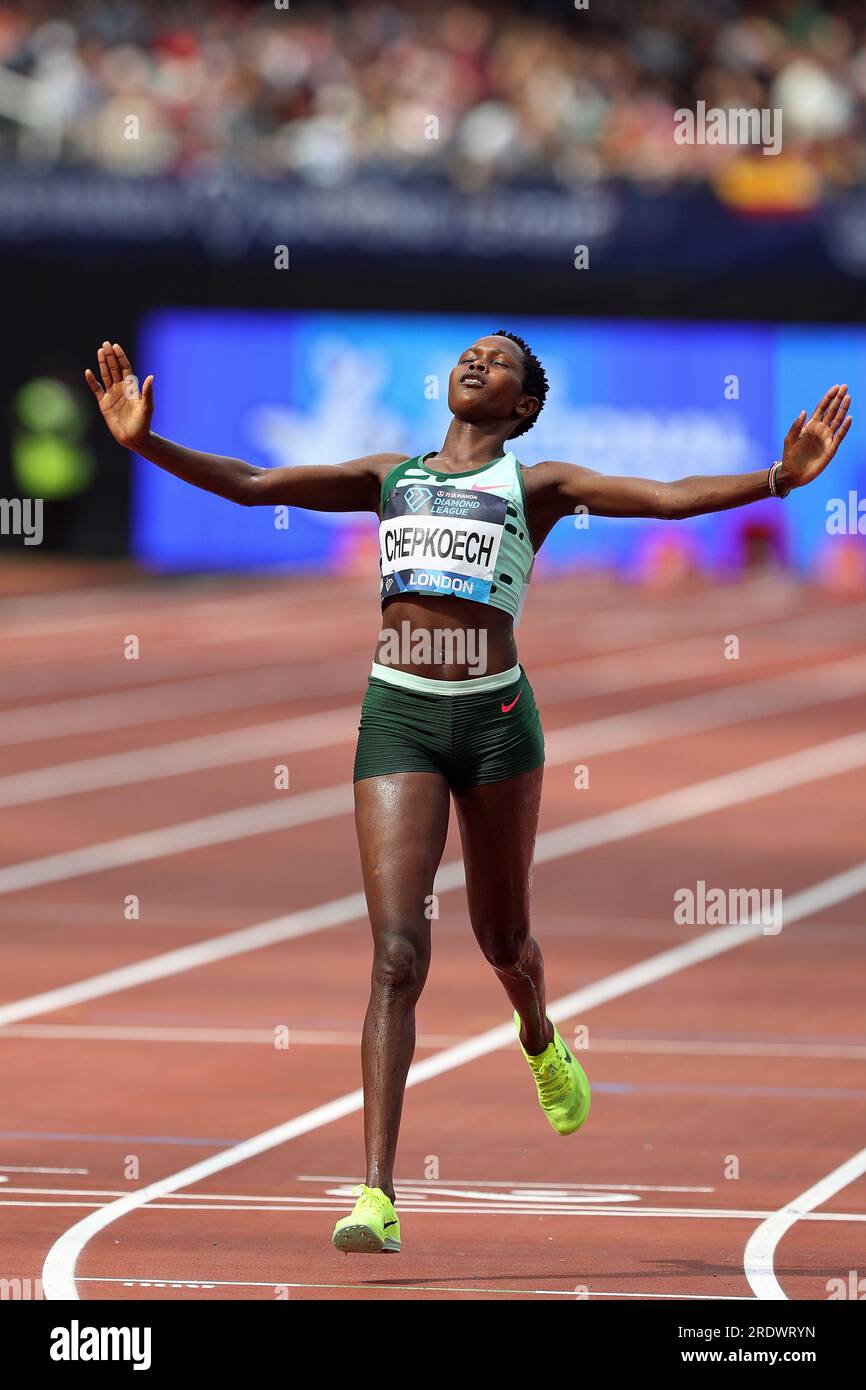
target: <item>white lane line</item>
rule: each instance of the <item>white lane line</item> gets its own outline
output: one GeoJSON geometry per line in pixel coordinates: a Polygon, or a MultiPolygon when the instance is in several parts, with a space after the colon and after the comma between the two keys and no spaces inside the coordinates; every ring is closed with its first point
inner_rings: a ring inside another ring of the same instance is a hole
{"type": "Polygon", "coordinates": [[[781,1237],[799,1220],[806,1219],[814,1213],[814,1208],[826,1202],[838,1192],[866,1172],[866,1148],[864,1148],[783,1207],[766,1218],[748,1240],[744,1253],[744,1268],[747,1279],[757,1298],[767,1300],[788,1300],[778,1280],[774,1268],[774,1255],[781,1237]]]}
{"type": "Polygon", "coordinates": [[[0,1006],[0,1026],[135,987],[294,938],[346,924],[361,918],[366,911],[364,894],[357,892],[312,908],[273,919],[93,976],[83,980],[0,1006]]]}
{"type": "MultiPolygon", "coordinates": [[[[606,693],[656,686],[720,674],[717,629],[665,643],[653,643],[653,661],[648,665],[646,648],[639,646],[613,655],[588,658],[584,653],[577,659],[542,668],[532,666],[529,674],[534,677],[541,668],[546,673],[538,680],[541,703],[545,706],[553,699],[574,699],[576,695],[606,693]],[[706,658],[699,664],[696,657],[706,658]]],[[[754,634],[759,640],[761,660],[768,662],[774,657],[789,666],[797,652],[807,653],[811,660],[853,640],[858,640],[866,607],[857,605],[861,623],[852,630],[852,625],[826,613],[800,614],[788,619],[760,618],[736,623],[738,634],[754,634]]],[[[789,676],[794,677],[797,670],[789,670],[789,676]]]]}
{"type": "MultiPolygon", "coordinates": [[[[317,633],[323,628],[334,635],[345,630],[347,609],[353,621],[370,612],[368,601],[359,599],[357,589],[340,580],[319,590],[277,583],[243,593],[234,585],[219,593],[161,593],[144,586],[131,593],[120,591],[111,611],[82,616],[81,590],[52,594],[47,617],[25,610],[26,600],[0,600],[0,612],[8,647],[58,632],[62,640],[73,625],[76,630],[92,625],[102,639],[105,627],[134,612],[140,630],[155,627],[172,635],[178,632],[188,641],[218,635],[225,647],[240,639],[263,614],[272,633],[274,622],[281,624],[281,634],[288,640],[297,632],[307,635],[311,621],[317,633]]],[[[725,583],[689,593],[654,595],[651,606],[644,595],[617,591],[609,602],[596,595],[585,628],[603,635],[618,622],[626,632],[641,631],[648,615],[660,620],[679,623],[693,613],[730,617],[732,610],[776,616],[803,609],[802,591],[796,584],[741,580],[735,585],[725,583]]],[[[560,603],[569,581],[551,579],[533,591],[532,601],[540,622],[547,626],[566,626],[572,619],[560,603]]],[[[832,602],[822,610],[830,614],[856,608],[856,603],[832,602]]]]}
{"type": "Polygon", "coordinates": [[[178,585],[137,579],[111,586],[71,587],[39,594],[13,595],[0,599],[0,617],[7,632],[12,633],[17,622],[23,635],[27,636],[38,622],[48,632],[59,630],[61,637],[66,631],[69,618],[79,618],[82,623],[101,624],[129,614],[131,608],[143,619],[160,619],[166,614],[175,620],[179,611],[200,623],[211,618],[224,624],[231,618],[253,616],[265,605],[285,604],[285,594],[278,585],[263,583],[249,588],[230,583],[212,583],[209,578],[197,576],[178,585]]]}
{"type": "MultiPolygon", "coordinates": [[[[301,669],[276,666],[208,674],[110,693],[106,692],[45,702],[32,709],[11,709],[0,713],[0,744],[43,740],[75,733],[129,726],[144,722],[217,712],[354,689],[358,682],[347,678],[344,650],[341,662],[307,660],[301,669]]],[[[613,662],[611,689],[628,688],[635,682],[626,672],[625,684],[618,686],[615,673],[618,662],[633,668],[634,653],[630,648],[613,659],[602,655],[632,636],[638,652],[667,634],[673,620],[682,628],[676,612],[654,611],[652,618],[614,610],[612,617],[597,611],[580,631],[581,655],[579,662],[551,665],[555,680],[585,673],[587,663],[613,662]],[[656,628],[647,631],[647,621],[656,621],[656,628]],[[628,631],[624,636],[619,629],[625,621],[628,631]]],[[[863,604],[846,609],[780,618],[778,606],[772,603],[748,610],[737,623],[738,632],[770,627],[765,641],[776,642],[793,625],[800,640],[814,628],[814,641],[826,641],[836,632],[840,640],[850,631],[849,613],[856,619],[863,604]]],[[[697,634],[654,649],[655,662],[673,666],[677,657],[715,637],[719,621],[730,619],[729,604],[714,624],[714,607],[706,607],[687,625],[697,634]]],[[[719,662],[716,658],[711,671],[718,672],[719,662]]],[[[569,688],[563,698],[574,697],[569,688]]],[[[548,665],[539,663],[536,673],[548,665]]],[[[556,621],[564,622],[560,611],[556,621]]]]}
{"type": "MultiPolygon", "coordinates": [[[[283,698],[324,693],[325,685],[342,679],[341,689],[349,689],[353,675],[344,652],[340,657],[287,664],[274,664],[273,653],[224,650],[196,653],[195,674],[190,674],[190,647],[179,639],[171,651],[163,648],[148,660],[145,670],[129,669],[137,664],[89,654],[84,669],[70,669],[75,655],[65,652],[61,663],[53,656],[61,670],[28,665],[15,679],[9,671],[4,669],[0,699],[5,707],[3,714],[12,713],[12,706],[37,701],[42,712],[55,717],[84,700],[113,700],[122,696],[138,696],[173,689],[182,696],[190,685],[203,681],[205,695],[210,681],[234,681],[234,693],[240,694],[240,678],[253,683],[259,678],[281,678],[283,698]]],[[[110,703],[105,712],[110,719],[110,703]]]]}
{"type": "Polygon", "coordinates": [[[189,851],[218,845],[349,814],[353,807],[353,791],[350,783],[346,781],[331,787],[297,794],[277,793],[269,801],[95,844],[29,861],[25,861],[0,869],[0,895],[150,861],[189,851]]]}
{"type": "Polygon", "coordinates": [[[669,738],[678,737],[807,707],[844,700],[860,693],[866,681],[866,659],[859,657],[812,669],[808,677],[798,678],[789,672],[646,707],[628,714],[611,716],[553,731],[546,738],[548,760],[555,764],[570,760],[579,754],[581,758],[618,751],[669,738]]]}
{"type": "Polygon", "coordinates": [[[17,1200],[7,1201],[0,1197],[0,1207],[5,1206],[20,1208],[93,1208],[98,1209],[105,1204],[98,1202],[70,1201],[51,1201],[17,1200]]]}
{"type": "Polygon", "coordinates": [[[55,763],[36,770],[0,777],[0,808],[189,774],[193,772],[231,766],[263,758],[325,748],[350,741],[357,733],[359,708],[354,706],[271,722],[64,763],[55,763]]]}
{"type": "MultiPolygon", "coordinates": [[[[615,716],[554,731],[547,739],[547,766],[557,766],[593,755],[607,754],[662,739],[743,722],[782,711],[844,699],[860,691],[866,678],[866,659],[860,658],[816,671],[813,684],[792,682],[787,675],[749,683],[746,687],[668,702],[625,716],[615,716]]],[[[254,836],[351,812],[353,805],[352,789],[345,782],[333,786],[261,803],[0,868],[0,895],[254,836]]],[[[205,740],[218,758],[220,736],[205,740]]]]}
{"type": "Polygon", "coordinates": [[[239,620],[233,629],[215,616],[206,625],[199,625],[194,616],[180,614],[179,622],[167,624],[161,619],[153,624],[139,622],[139,614],[131,611],[123,624],[113,624],[100,633],[95,630],[75,635],[73,630],[80,625],[71,620],[65,639],[47,640],[47,632],[32,628],[14,642],[8,641],[0,653],[0,672],[14,676],[21,670],[28,675],[35,669],[59,671],[61,679],[65,666],[104,657],[107,647],[113,647],[122,661],[121,644],[131,620],[150,655],[157,659],[195,652],[211,658],[227,651],[235,655],[245,646],[256,656],[273,651],[274,635],[278,631],[281,644],[300,662],[328,659],[335,651],[344,650],[349,659],[361,660],[361,637],[355,646],[345,640],[346,628],[354,633],[362,631],[359,613],[346,613],[337,621],[328,622],[311,614],[302,622],[287,621],[285,607],[263,607],[253,616],[239,620]]]}
{"type": "Polygon", "coordinates": [[[342,669],[311,687],[298,689],[296,673],[286,667],[253,668],[241,673],[211,675],[167,682],[154,686],[51,702],[25,709],[13,709],[0,713],[0,744],[20,744],[182,718],[281,703],[302,698],[320,698],[324,695],[344,692],[358,687],[358,676],[345,668],[344,662],[342,669]]]}
{"type": "Polygon", "coordinates": [[[574,1288],[566,1290],[548,1289],[519,1289],[502,1286],[482,1287],[457,1287],[432,1284],[400,1285],[389,1284],[385,1287],[369,1284],[342,1284],[225,1280],[201,1281],[88,1276],[79,1278],[78,1282],[119,1285],[123,1287],[162,1288],[201,1290],[216,1288],[259,1288],[275,1290],[292,1289],[343,1290],[359,1290],[371,1293],[387,1293],[391,1291],[404,1291],[434,1294],[496,1294],[522,1297],[533,1296],[569,1297],[578,1301],[589,1298],[660,1299],[714,1301],[753,1301],[746,1295],[710,1295],[706,1294],[615,1292],[574,1288]]]}
{"type": "MultiPolygon", "coordinates": [[[[355,740],[359,709],[354,705],[341,709],[265,723],[41,768],[0,777],[0,808],[241,764],[258,759],[335,746],[355,740]]],[[[600,755],[675,736],[682,736],[751,719],[850,698],[866,690],[866,658],[861,656],[815,668],[795,681],[789,672],[739,683],[726,688],[652,705],[626,714],[601,718],[554,730],[547,738],[547,759],[553,765],[576,756],[600,755]]],[[[571,688],[545,704],[575,698],[571,688]]]]}
{"type": "MultiPolygon", "coordinates": [[[[314,669],[315,679],[310,681],[311,662],[302,669],[275,666],[172,680],[142,688],[49,701],[30,709],[0,711],[0,744],[40,741],[73,734],[119,728],[206,713],[219,713],[358,689],[366,675],[347,673],[345,659],[338,665],[323,663],[314,669]]],[[[575,694],[596,694],[663,685],[672,681],[718,674],[721,658],[690,664],[690,654],[706,655],[706,642],[715,636],[714,628],[654,648],[653,670],[648,672],[644,648],[653,641],[644,631],[636,634],[647,640],[616,656],[604,655],[604,646],[616,646],[607,627],[599,625],[595,643],[574,662],[535,664],[532,672],[542,688],[549,683],[542,703],[574,699],[575,694]],[[597,650],[602,633],[609,639],[597,650]]],[[[798,614],[786,620],[749,614],[736,627],[740,634],[768,626],[761,648],[780,642],[788,628],[801,641],[814,630],[814,640],[826,642],[834,634],[851,636],[847,609],[837,613],[798,614]]],[[[866,609],[866,603],[853,608],[854,619],[866,609]]],[[[581,631],[584,644],[588,633],[581,631]]]]}
{"type": "Polygon", "coordinates": [[[50,1174],[61,1175],[87,1175],[90,1170],[86,1168],[35,1166],[9,1165],[0,1165],[0,1172],[10,1173],[50,1174]]]}
{"type": "MultiPolygon", "coordinates": [[[[698,816],[855,770],[866,764],[866,733],[857,733],[681,788],[624,808],[572,823],[543,833],[537,840],[535,863],[544,863],[579,851],[694,818],[698,816]]],[[[848,872],[858,881],[863,877],[863,864],[848,872]]],[[[785,905],[785,922],[794,922],[785,905]]]]}
{"type": "MultiPolygon", "coordinates": [[[[47,1253],[42,1276],[46,1299],[77,1299],[75,1268],[80,1253],[90,1238],[126,1214],[297,1138],[363,1109],[363,1089],[357,1089],[180,1170],[90,1213],[62,1234],[47,1253]]],[[[582,1017],[592,1008],[673,975],[691,965],[714,958],[762,935],[760,926],[721,927],[647,959],[554,1001],[549,1008],[550,1018],[558,1023],[575,1016],[582,1017]]],[[[412,1065],[406,1083],[409,1089],[514,1043],[514,1026],[510,1021],[412,1065]]],[[[819,911],[866,889],[866,860],[858,866],[795,894],[786,905],[786,920],[790,922],[819,911]]]]}
{"type": "MultiPolygon", "coordinates": [[[[753,1223],[772,1214],[761,1210],[648,1207],[620,1205],[624,1197],[603,1199],[597,1196],[594,1205],[588,1201],[585,1205],[548,1203],[517,1204],[460,1202],[435,1204],[414,1203],[410,1200],[400,1202],[400,1215],[466,1216],[592,1218],[692,1221],[703,1220],[753,1223]]],[[[243,1205],[204,1196],[187,1206],[180,1206],[169,1198],[148,1202],[141,1210],[149,1212],[172,1212],[198,1215],[203,1212],[329,1216],[343,1214],[351,1200],[349,1194],[340,1201],[318,1202],[308,1199],[303,1203],[270,1202],[266,1199],[243,1205]]],[[[114,1206],[114,1202],[102,1200],[38,1200],[34,1198],[8,1200],[0,1194],[0,1207],[47,1209],[52,1207],[102,1211],[114,1206]]],[[[815,1213],[803,1218],[808,1221],[849,1224],[866,1223],[866,1213],[815,1213]]]]}
{"type": "Polygon", "coordinates": [[[646,1040],[616,1039],[612,1038],[600,1039],[595,1037],[588,1049],[589,1054],[595,1053],[680,1055],[685,1056],[732,1056],[762,1058],[783,1058],[794,1057],[812,1060],[866,1060],[866,1045],[823,1043],[779,1043],[769,1042],[685,1041],[660,1039],[646,1040]]]}
{"type": "MultiPolygon", "coordinates": [[[[197,1044],[249,1044],[275,1047],[275,1030],[269,1029],[135,1025],[20,1024],[0,1027],[0,1038],[27,1038],[38,1040],[122,1041],[197,1044]]],[[[359,1047],[361,1038],[361,1025],[356,1030],[339,1031],[288,1029],[288,1047],[302,1046],[359,1047]]],[[[445,1047],[464,1040],[465,1035],[439,1034],[419,1034],[416,1039],[416,1048],[445,1047]]]]}
{"type": "MultiPolygon", "coordinates": [[[[581,1214],[586,1210],[640,1201],[638,1194],[624,1192],[606,1193],[593,1192],[561,1194],[520,1193],[507,1195],[502,1193],[476,1193],[453,1189],[449,1200],[445,1195],[425,1201],[417,1195],[401,1201],[401,1211],[455,1214],[462,1211],[501,1214],[581,1214]]],[[[348,1185],[344,1193],[335,1192],[326,1197],[297,1196],[291,1197],[226,1197],[216,1194],[169,1194],[162,1209],[205,1210],[234,1210],[246,1212],[281,1211],[290,1214],[341,1211],[354,1190],[348,1185]]],[[[0,1205],[28,1205],[6,1200],[8,1194],[33,1198],[57,1197],[72,1198],[122,1198],[126,1193],[122,1191],[91,1189],[63,1189],[8,1187],[0,1195],[0,1205]]],[[[725,1213],[753,1220],[768,1213],[747,1211],[740,1213],[725,1213]]],[[[719,1211],[699,1211],[695,1214],[718,1216],[719,1211]]],[[[158,1203],[150,1203],[145,1209],[149,1211],[159,1209],[158,1203]]],[[[101,1206],[105,1203],[92,1201],[84,1205],[101,1206]]],[[[653,1214],[654,1208],[645,1208],[646,1213],[653,1214]]],[[[661,1208],[676,1213],[675,1209],[661,1208]]]]}
{"type": "MultiPolygon", "coordinates": [[[[458,1185],[429,1181],[416,1184],[397,1182],[396,1187],[398,1200],[437,1206],[441,1201],[446,1206],[453,1206],[454,1202],[443,1202],[443,1198],[465,1198],[479,1203],[498,1202],[509,1207],[519,1203],[557,1205],[576,1203],[640,1200],[635,1194],[646,1193],[709,1194],[716,1190],[710,1187],[697,1187],[627,1184],[524,1182],[513,1184],[465,1179],[458,1185]]],[[[331,1190],[321,1197],[305,1192],[297,1194],[280,1194],[172,1193],[168,1198],[171,1202],[194,1203],[208,1200],[237,1204],[264,1202],[315,1209],[319,1205],[333,1206],[335,1198],[343,1199],[357,1178],[322,1179],[318,1185],[327,1185],[331,1190]]],[[[59,1188],[13,1186],[4,1191],[18,1195],[101,1196],[119,1197],[126,1195],[129,1189],[59,1188]]]]}
{"type": "Polygon", "coordinates": [[[126,605],[118,604],[113,612],[84,613],[77,594],[70,594],[70,610],[61,619],[30,617],[17,621],[7,613],[4,624],[4,657],[40,643],[56,634],[53,654],[72,633],[77,648],[89,632],[91,640],[104,646],[105,640],[128,630],[127,625],[134,616],[137,632],[145,636],[152,648],[161,648],[163,633],[171,640],[180,633],[189,645],[219,637],[224,645],[245,642],[251,632],[273,634],[275,624],[280,625],[286,641],[298,635],[315,640],[323,630],[335,635],[345,629],[347,612],[355,621],[366,608],[355,591],[339,611],[346,594],[345,588],[335,597],[320,596],[316,605],[295,596],[294,603],[274,589],[256,594],[227,593],[191,602],[182,595],[154,605],[145,593],[134,596],[126,605]]]}
{"type": "MultiPolygon", "coordinates": [[[[217,713],[361,689],[367,671],[347,669],[345,658],[337,665],[330,663],[313,668],[309,662],[300,670],[277,666],[175,680],[146,687],[47,702],[30,709],[16,709],[0,712],[0,744],[40,741],[80,733],[133,726],[206,713],[217,713]]],[[[573,677],[588,680],[595,694],[646,682],[646,664],[636,673],[633,656],[591,658],[584,655],[579,662],[552,666],[558,684],[564,676],[567,688],[561,698],[574,698],[574,690],[567,684],[573,677]],[[624,685],[620,672],[625,664],[624,685]]],[[[683,675],[674,668],[678,653],[706,641],[703,636],[672,644],[656,651],[657,662],[673,668],[672,680],[683,675]]],[[[719,658],[694,672],[696,676],[719,673],[719,658]]]]}
{"type": "MultiPolygon", "coordinates": [[[[83,606],[95,614],[128,613],[131,606],[145,616],[161,618],[166,611],[174,618],[178,611],[196,618],[208,613],[224,622],[226,612],[242,617],[258,611],[262,605],[279,603],[284,612],[302,598],[306,606],[317,605],[317,611],[327,615],[343,595],[357,596],[357,585],[337,577],[312,582],[284,576],[236,579],[222,575],[198,574],[178,580],[142,579],[138,576],[118,584],[52,589],[39,593],[0,596],[0,619],[9,626],[17,619],[28,633],[35,621],[53,622],[63,633],[65,614],[79,615],[83,606]]],[[[799,585],[782,576],[756,576],[731,583],[727,580],[693,591],[666,594],[669,607],[734,595],[766,604],[783,602],[799,596],[799,585]]],[[[605,612],[629,612],[640,606],[632,587],[624,584],[604,590],[605,612]]],[[[541,603],[548,597],[556,610],[555,595],[569,585],[569,578],[550,576],[532,591],[541,603]]]]}
{"type": "MultiPolygon", "coordinates": [[[[715,1188],[711,1186],[651,1185],[632,1183],[603,1183],[555,1181],[472,1179],[461,1180],[463,1186],[538,1191],[549,1189],[556,1191],[569,1190],[582,1191],[586,1190],[707,1194],[714,1192],[715,1188]]],[[[401,1197],[420,1192],[436,1192],[439,1188],[439,1179],[412,1179],[398,1179],[395,1184],[397,1195],[401,1197]]],[[[321,1184],[355,1184],[358,1177],[350,1175],[303,1175],[297,1175],[297,1181],[321,1184]]]]}
{"type": "MultiPolygon", "coordinates": [[[[43,1023],[0,1026],[0,1038],[60,1041],[136,1042],[275,1046],[274,1029],[220,1027],[43,1023]]],[[[734,1056],[764,1059],[797,1057],[812,1060],[866,1060],[866,1044],[782,1042],[753,1041],[605,1038],[594,1037],[586,1053],[670,1055],[681,1056],[734,1056]]],[[[354,1030],[321,1030],[289,1029],[289,1048],[300,1046],[359,1048],[362,1028],[354,1030]]],[[[466,1040],[466,1034],[424,1034],[416,1036],[416,1049],[443,1048],[466,1040]]]]}
{"type": "MultiPolygon", "coordinates": [[[[583,1204],[478,1202],[462,1201],[435,1203],[414,1203],[410,1200],[400,1201],[400,1215],[462,1216],[592,1218],[691,1221],[727,1221],[752,1223],[772,1214],[759,1209],[639,1207],[625,1204],[625,1196],[596,1197],[583,1204]]],[[[180,1206],[169,1197],[149,1202],[140,1209],[149,1213],[166,1211],[198,1216],[202,1212],[231,1212],[245,1215],[266,1214],[327,1216],[345,1214],[347,1203],[351,1206],[351,1196],[348,1192],[344,1199],[318,1202],[312,1199],[287,1203],[281,1200],[275,1203],[264,1198],[243,1205],[205,1196],[186,1206],[180,1206]]],[[[8,1200],[0,1194],[0,1207],[35,1208],[74,1208],[95,1211],[106,1210],[116,1203],[104,1200],[38,1200],[34,1198],[8,1200]]],[[[866,1214],[862,1213],[809,1214],[804,1220],[823,1223],[866,1224],[866,1214]]]]}
{"type": "MultiPolygon", "coordinates": [[[[866,764],[866,733],[860,733],[691,785],[612,812],[587,818],[541,834],[536,841],[535,863],[543,863],[671,825],[810,782],[851,771],[866,764]]],[[[32,996],[0,1006],[0,1027],[44,1014],[294,938],[350,923],[364,916],[367,909],[362,891],[322,904],[218,936],[32,996]]],[[[463,861],[455,860],[440,867],[434,885],[438,894],[461,886],[464,881],[463,861]]],[[[866,862],[827,882],[851,884],[835,902],[866,889],[866,862]]],[[[785,922],[796,921],[786,903],[785,922]]]]}

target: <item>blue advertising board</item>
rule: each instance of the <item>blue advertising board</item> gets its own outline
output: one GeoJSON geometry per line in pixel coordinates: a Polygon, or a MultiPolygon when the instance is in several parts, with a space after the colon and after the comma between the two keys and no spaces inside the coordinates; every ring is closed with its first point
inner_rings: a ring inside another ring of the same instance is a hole
{"type": "MultiPolygon", "coordinates": [[[[142,325],[134,365],[139,374],[155,373],[155,430],[182,443],[268,467],[332,463],[380,451],[416,454],[440,447],[448,424],[447,377],[465,346],[504,325],[495,317],[172,309],[153,312],[142,325]]],[[[552,386],[539,423],[513,446],[524,464],[559,458],[601,471],[670,480],[696,473],[715,474],[763,469],[780,456],[783,436],[798,410],[812,407],[825,386],[844,380],[856,388],[866,369],[866,333],[858,329],[736,324],[514,318],[506,325],[529,341],[544,363],[552,386]]],[[[375,517],[290,510],[287,527],[271,508],[244,509],[188,486],[142,460],[136,460],[133,511],[133,551],[147,566],[167,570],[285,567],[306,570],[340,570],[375,532],[375,517]]],[[[696,563],[718,572],[737,567],[747,530],[763,529],[784,556],[804,569],[815,565],[827,541],[827,504],[863,481],[863,454],[856,427],[838,459],[816,484],[786,500],[676,523],[577,517],[560,522],[543,548],[544,566],[610,565],[625,574],[638,573],[654,549],[667,541],[686,550],[696,563]]]]}

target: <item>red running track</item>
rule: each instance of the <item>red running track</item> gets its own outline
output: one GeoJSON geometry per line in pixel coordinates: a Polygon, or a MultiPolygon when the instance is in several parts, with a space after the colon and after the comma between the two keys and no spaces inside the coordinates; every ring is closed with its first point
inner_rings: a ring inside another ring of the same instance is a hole
{"type": "MultiPolygon", "coordinates": [[[[377,625],[375,594],[354,584],[222,579],[183,584],[139,582],[2,599],[0,918],[4,966],[0,1009],[2,1278],[44,1282],[48,1297],[213,1299],[822,1298],[860,1262],[866,1218],[866,1035],[863,1028],[866,782],[864,596],[831,595],[770,576],[719,588],[656,594],[587,577],[539,584],[523,621],[521,654],[542,708],[549,751],[534,893],[535,917],[560,1028],[581,1047],[595,1096],[588,1126],[565,1141],[548,1130],[509,1030],[507,1002],[472,942],[457,867],[442,874],[431,977],[420,1006],[418,1064],[407,1100],[398,1167],[404,1250],[395,1259],[344,1258],[330,1247],[330,1230],[362,1173],[358,1044],[370,955],[350,816],[353,733],[377,625]],[[698,885],[783,892],[782,931],[675,923],[675,893],[698,885]],[[786,1223],[779,1210],[814,1187],[810,1209],[786,1223]],[[274,788],[277,766],[288,768],[289,790],[274,788]],[[139,639],[138,659],[123,656],[130,634],[139,639]]],[[[452,834],[444,863],[458,863],[452,834]]]]}

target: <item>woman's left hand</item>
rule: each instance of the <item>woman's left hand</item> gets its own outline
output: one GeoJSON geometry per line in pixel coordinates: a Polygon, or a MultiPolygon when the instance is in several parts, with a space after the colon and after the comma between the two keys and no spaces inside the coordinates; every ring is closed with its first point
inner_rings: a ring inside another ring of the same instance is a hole
{"type": "Polygon", "coordinates": [[[802,411],[794,421],[785,438],[782,457],[784,479],[792,488],[804,486],[815,479],[829,464],[852,424],[852,417],[846,413],[852,400],[843,383],[829,389],[818,404],[810,418],[806,420],[806,412],[802,411]]]}

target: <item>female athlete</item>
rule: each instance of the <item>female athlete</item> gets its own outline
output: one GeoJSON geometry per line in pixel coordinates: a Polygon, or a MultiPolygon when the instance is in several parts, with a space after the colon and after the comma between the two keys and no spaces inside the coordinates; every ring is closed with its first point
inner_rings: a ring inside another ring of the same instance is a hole
{"type": "Polygon", "coordinates": [[[441,448],[413,458],[386,452],[335,465],[264,468],[183,447],[151,432],[153,377],[139,386],[120,344],[105,342],[97,354],[101,384],[89,369],[85,377],[117,442],[185,481],[244,506],[292,505],[324,511],[369,511],[378,514],[383,625],[362,709],[354,772],[356,828],[373,939],[371,992],[361,1040],[367,1176],[352,1214],[337,1222],[332,1243],[343,1252],[374,1253],[401,1249],[392,1173],[407,1077],[415,1042],[415,1008],[428,972],[431,942],[429,906],[454,799],[460,831],[472,929],[514,1008],[520,1045],[535,1081],[541,1107],[559,1135],[577,1131],[589,1112],[588,1079],[546,1014],[542,955],[530,929],[530,880],[544,762],[543,736],[532,690],[517,657],[514,630],[535,556],[555,522],[580,508],[600,516],[681,519],[785,495],[820,475],[852,424],[846,385],[832,386],[807,420],[803,410],[786,434],[781,459],[765,470],[741,475],[688,477],[671,483],[602,474],[570,463],[549,461],[525,468],[504,445],[532,428],[549,387],[542,364],[521,337],[504,331],[480,338],[461,355],[449,378],[448,404],[453,416],[441,448]]]}

